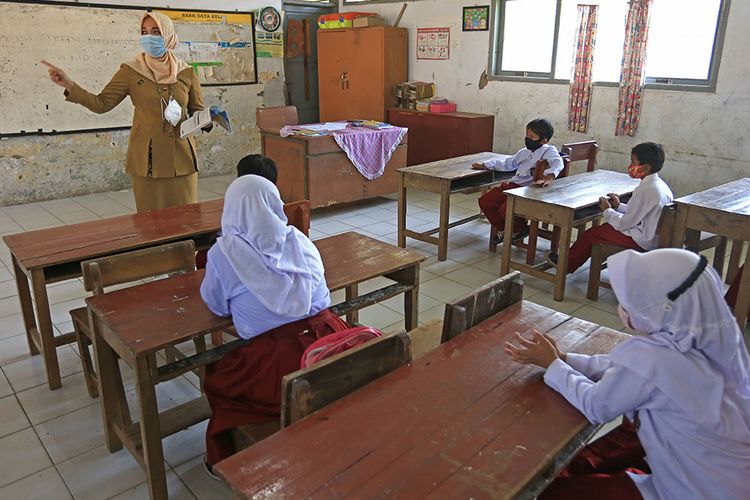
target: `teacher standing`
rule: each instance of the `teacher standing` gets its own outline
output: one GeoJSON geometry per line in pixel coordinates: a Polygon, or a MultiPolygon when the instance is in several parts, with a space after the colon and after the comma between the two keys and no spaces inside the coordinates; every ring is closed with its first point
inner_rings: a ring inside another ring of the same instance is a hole
{"type": "Polygon", "coordinates": [[[175,57],[173,50],[178,43],[172,20],[159,12],[147,12],[141,18],[141,46],[145,50],[132,61],[123,64],[111,80],[97,96],[81,88],[60,69],[46,62],[51,80],[65,89],[66,100],[80,104],[95,113],[106,113],[115,107],[128,95],[135,107],[129,140],[125,168],[125,172],[130,176],[138,212],[197,202],[197,176],[198,168],[195,141],[192,136],[181,140],[179,126],[187,117],[204,108],[200,84],[195,71],[183,61],[175,57]]]}

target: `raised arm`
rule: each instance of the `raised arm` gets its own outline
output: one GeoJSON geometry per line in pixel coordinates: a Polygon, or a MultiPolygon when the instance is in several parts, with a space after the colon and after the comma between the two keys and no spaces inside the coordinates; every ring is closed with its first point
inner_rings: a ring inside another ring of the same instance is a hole
{"type": "Polygon", "coordinates": [[[42,61],[48,68],[49,77],[52,82],[64,88],[67,101],[81,104],[92,112],[100,114],[108,112],[118,105],[128,95],[129,89],[126,74],[127,70],[122,66],[110,81],[98,95],[93,94],[83,89],[78,85],[62,70],[46,61],[42,61]]]}

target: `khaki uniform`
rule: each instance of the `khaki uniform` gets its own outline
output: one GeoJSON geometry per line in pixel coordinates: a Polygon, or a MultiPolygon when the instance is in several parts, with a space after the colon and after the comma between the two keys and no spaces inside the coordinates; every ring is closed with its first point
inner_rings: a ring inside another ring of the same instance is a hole
{"type": "Polygon", "coordinates": [[[135,108],[124,171],[131,176],[138,212],[197,202],[197,174],[198,168],[195,141],[193,137],[179,139],[179,125],[173,126],[163,118],[163,108],[172,96],[183,109],[183,120],[191,114],[204,108],[199,80],[191,67],[179,72],[175,84],[158,84],[140,74],[124,63],[111,80],[97,96],[76,85],[66,94],[66,100],[80,104],[95,113],[106,113],[119,104],[128,95],[135,108]]]}

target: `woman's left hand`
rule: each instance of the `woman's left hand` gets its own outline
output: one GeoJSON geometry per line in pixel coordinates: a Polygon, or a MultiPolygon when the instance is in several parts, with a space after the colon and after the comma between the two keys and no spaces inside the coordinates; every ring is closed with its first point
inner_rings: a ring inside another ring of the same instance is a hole
{"type": "Polygon", "coordinates": [[[515,333],[516,339],[521,346],[516,346],[510,342],[506,342],[505,352],[516,362],[524,364],[533,364],[541,367],[546,368],[557,359],[564,359],[565,355],[557,347],[555,342],[551,337],[536,330],[533,330],[531,340],[525,338],[518,332],[515,333]]]}

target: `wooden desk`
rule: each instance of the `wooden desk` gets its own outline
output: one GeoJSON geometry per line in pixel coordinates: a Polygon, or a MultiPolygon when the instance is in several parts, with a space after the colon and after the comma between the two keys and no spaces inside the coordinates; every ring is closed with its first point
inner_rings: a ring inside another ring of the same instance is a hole
{"type": "Polygon", "coordinates": [[[197,247],[204,247],[210,237],[220,229],[223,200],[216,200],[201,203],[105,219],[5,236],[3,238],[10,251],[29,347],[31,354],[43,353],[49,389],[61,388],[61,382],[56,347],[75,342],[75,336],[73,332],[54,337],[46,286],[52,283],[81,276],[80,263],[85,260],[186,239],[195,239],[197,247]],[[35,309],[32,300],[32,293],[36,304],[35,309]]]}
{"type": "Polygon", "coordinates": [[[253,446],[219,463],[215,469],[242,498],[534,498],[598,429],[543,381],[540,368],[515,364],[504,352],[504,341],[512,340],[514,331],[528,332],[532,327],[551,332],[563,349],[586,354],[604,353],[629,336],[523,300],[430,352],[253,446]]]}
{"type": "MultiPolygon", "coordinates": [[[[746,177],[711,189],[679,198],[674,201],[676,211],[672,237],[672,245],[681,249],[684,241],[690,248],[696,248],[700,235],[700,231],[705,231],[739,241],[750,241],[750,178],[746,177]]],[[[739,292],[735,309],[735,315],[741,328],[744,328],[750,306],[750,266],[746,265],[742,277],[742,287],[739,292]]]]}
{"type": "Polygon", "coordinates": [[[407,148],[407,136],[405,135],[400,144],[393,153],[382,176],[371,181],[363,177],[336,143],[332,136],[308,136],[296,135],[282,138],[277,131],[265,130],[261,132],[261,143],[263,154],[271,158],[276,162],[279,172],[278,187],[283,200],[288,201],[303,199],[310,199],[312,209],[335,204],[360,200],[392,193],[397,190],[396,169],[406,166],[407,148]]]}
{"type": "Polygon", "coordinates": [[[409,128],[409,146],[407,156],[407,165],[412,166],[440,160],[493,150],[494,123],[495,115],[462,112],[440,113],[421,112],[414,110],[395,108],[387,109],[387,122],[393,125],[409,128]]]}
{"type": "Polygon", "coordinates": [[[507,274],[512,268],[555,284],[554,299],[561,302],[564,298],[565,282],[567,277],[568,257],[573,227],[601,217],[601,212],[598,207],[599,198],[607,193],[615,193],[621,196],[632,193],[639,182],[625,174],[604,170],[595,170],[555,180],[549,187],[543,188],[533,185],[504,191],[508,197],[506,215],[505,234],[511,234],[514,215],[551,224],[560,228],[560,237],[558,251],[558,258],[555,275],[544,272],[550,265],[532,266],[525,263],[511,261],[511,238],[504,238],[500,275],[507,274]]]}
{"type": "Polygon", "coordinates": [[[449,224],[450,194],[474,190],[480,187],[493,185],[511,177],[514,173],[498,172],[487,170],[476,170],[471,168],[471,164],[485,162],[491,159],[505,158],[510,156],[485,152],[398,169],[399,178],[398,193],[398,246],[406,247],[406,237],[438,245],[438,260],[443,261],[447,259],[447,247],[448,229],[477,219],[480,213],[449,224]],[[421,233],[406,229],[407,192],[408,188],[441,194],[440,204],[439,227],[421,233]],[[438,238],[432,235],[438,232],[438,238]]]}
{"type": "MultiPolygon", "coordinates": [[[[161,439],[208,418],[211,413],[205,398],[201,397],[161,413],[157,409],[155,385],[217,360],[229,350],[245,345],[248,341],[238,340],[163,366],[157,366],[156,353],[165,348],[231,326],[231,318],[221,318],[211,312],[200,297],[200,285],[205,273],[201,271],[156,281],[88,298],[89,315],[93,330],[93,344],[99,372],[99,392],[107,446],[112,453],[126,446],[145,470],[152,498],[167,498],[167,493],[161,439]],[[134,370],[140,420],[134,424],[125,397],[125,392],[117,360],[118,356],[134,370]]],[[[344,307],[359,309],[404,292],[406,330],[414,328],[418,325],[418,300],[419,266],[424,256],[354,233],[345,233],[316,241],[326,270],[326,280],[331,291],[347,288],[347,296],[355,294],[344,307]],[[398,282],[360,297],[356,293],[358,283],[379,276],[385,276],[398,282]]],[[[344,306],[338,305],[331,308],[336,312],[344,306]]]]}

